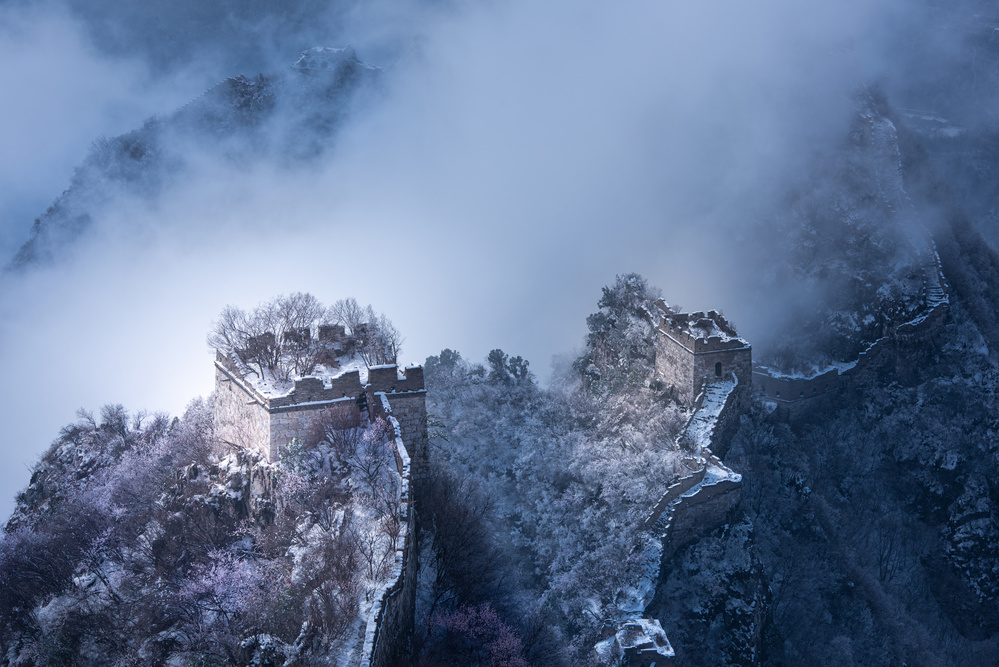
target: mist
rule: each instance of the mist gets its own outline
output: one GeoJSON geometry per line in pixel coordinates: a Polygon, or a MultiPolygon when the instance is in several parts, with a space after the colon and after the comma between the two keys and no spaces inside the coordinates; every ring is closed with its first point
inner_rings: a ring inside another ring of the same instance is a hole
{"type": "MultiPolygon", "coordinates": [[[[359,94],[331,149],[314,159],[292,164],[274,157],[235,161],[192,144],[175,147],[188,158],[188,168],[153,197],[127,196],[93,204],[93,226],[53,263],[6,276],[0,297],[0,355],[7,372],[3,401],[6,440],[0,451],[0,512],[8,513],[14,494],[27,483],[29,467],[79,407],[95,411],[106,402],[179,415],[189,400],[212,390],[213,369],[204,334],[226,303],[248,308],[282,293],[309,291],[326,303],[350,296],[387,314],[406,336],[401,362],[416,363],[448,346],[475,360],[495,348],[526,357],[543,381],[552,356],[578,347],[602,287],[626,271],[643,273],[671,301],[692,309],[722,308],[751,341],[769,326],[756,312],[767,227],[790,185],[842,141],[856,111],[856,91],[881,80],[902,91],[892,74],[906,71],[894,31],[924,29],[913,6],[892,0],[805,7],[789,0],[756,3],[677,3],[515,2],[453,6],[385,3],[341,13],[327,45],[355,44],[360,59],[386,68],[376,89],[359,94]]],[[[3,240],[9,256],[45,205],[59,194],[95,137],[125,132],[153,113],[166,114],[199,93],[212,66],[132,48],[128,40],[103,51],[93,46],[91,30],[54,6],[42,14],[11,9],[0,37],[0,78],[18,103],[3,111],[3,240]],[[56,73],[66,85],[38,86],[56,73]]],[[[244,63],[287,66],[297,57],[291,28],[244,63]]],[[[227,46],[222,42],[195,50],[205,58],[227,46]]],[[[280,136],[281,114],[262,132],[280,136]]],[[[320,38],[313,25],[297,41],[320,38]]]]}

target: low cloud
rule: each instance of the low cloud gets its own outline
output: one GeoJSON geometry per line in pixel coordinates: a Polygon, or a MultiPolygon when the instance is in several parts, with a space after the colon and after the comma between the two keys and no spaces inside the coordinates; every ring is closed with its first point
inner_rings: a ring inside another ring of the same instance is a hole
{"type": "Polygon", "coordinates": [[[82,25],[65,12],[43,3],[26,6],[15,3],[0,7],[0,89],[5,93],[0,112],[0,184],[0,252],[7,258],[23,243],[32,222],[68,184],[70,176],[91,143],[100,136],[120,134],[141,123],[148,116],[172,108],[203,89],[205,80],[179,71],[165,79],[153,80],[142,60],[114,58],[102,53],[88,38],[82,25]]]}
{"type": "MultiPolygon", "coordinates": [[[[891,64],[879,46],[900,6],[892,2],[847,2],[805,7],[789,0],[752,3],[534,2],[515,0],[424,14],[386,10],[384,25],[372,11],[355,21],[357,43],[387,54],[386,41],[406,40],[408,54],[383,75],[379,95],[364,99],[326,157],[296,167],[268,162],[241,164],[207,154],[153,201],[123,197],[95,211],[93,230],[59,264],[8,279],[1,301],[0,362],[9,374],[3,413],[10,435],[1,453],[8,497],[27,480],[22,463],[31,463],[79,406],[95,409],[108,400],[136,409],[180,411],[189,398],[211,391],[213,368],[203,339],[211,321],[226,303],[249,307],[283,292],[310,291],[326,303],[350,295],[387,313],[407,337],[402,358],[415,363],[447,346],[477,360],[495,347],[527,357],[543,377],[552,355],[577,346],[603,286],[620,273],[638,271],[662,288],[667,299],[691,308],[722,307],[736,322],[751,321],[755,240],[786,188],[815,158],[841,142],[854,112],[856,90],[891,64]],[[378,25],[397,26],[401,16],[412,17],[407,31],[391,27],[391,40],[378,35],[378,25]]],[[[82,77],[105,82],[88,122],[86,108],[35,123],[28,105],[4,126],[28,128],[15,153],[23,157],[50,125],[54,154],[38,173],[78,157],[94,135],[107,132],[110,107],[138,113],[131,81],[144,81],[134,64],[90,58],[95,74],[82,77]]],[[[30,41],[0,43],[9,53],[43,53],[42,63],[56,72],[85,45],[51,36],[34,21],[30,41]],[[45,49],[46,40],[71,47],[45,49]]],[[[3,182],[29,184],[10,157],[0,163],[3,182]]],[[[60,90],[46,107],[88,95],[60,90]]]]}

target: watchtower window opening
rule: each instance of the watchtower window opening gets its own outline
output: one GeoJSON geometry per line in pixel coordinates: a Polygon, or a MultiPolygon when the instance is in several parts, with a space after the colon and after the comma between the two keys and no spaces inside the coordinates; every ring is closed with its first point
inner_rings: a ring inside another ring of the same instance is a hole
{"type": "Polygon", "coordinates": [[[722,375],[722,366],[721,362],[716,362],[715,367],[715,376],[717,377],[721,377],[722,375]]]}

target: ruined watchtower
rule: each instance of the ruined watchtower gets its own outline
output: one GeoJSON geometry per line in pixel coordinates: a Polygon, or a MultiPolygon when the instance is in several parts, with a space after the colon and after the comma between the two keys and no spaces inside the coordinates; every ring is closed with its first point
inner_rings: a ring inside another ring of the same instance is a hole
{"type": "Polygon", "coordinates": [[[329,366],[319,365],[311,375],[276,384],[258,376],[233,352],[217,351],[215,363],[216,379],[214,409],[216,431],[222,441],[239,448],[258,450],[267,460],[276,461],[282,448],[295,438],[305,438],[316,415],[324,409],[338,407],[354,411],[359,417],[362,407],[371,417],[392,415],[398,424],[399,432],[412,462],[414,479],[421,476],[425,466],[427,442],[427,422],[423,370],[421,366],[399,368],[394,364],[369,367],[356,361],[331,362],[329,366]]]}
{"type": "Polygon", "coordinates": [[[657,300],[650,314],[656,331],[656,352],[655,379],[673,387],[680,401],[691,406],[707,383],[736,380],[747,385],[752,382],[752,362],[751,345],[739,336],[735,330],[721,314],[713,310],[707,312],[681,313],[673,309],[662,300],[657,300]]]}

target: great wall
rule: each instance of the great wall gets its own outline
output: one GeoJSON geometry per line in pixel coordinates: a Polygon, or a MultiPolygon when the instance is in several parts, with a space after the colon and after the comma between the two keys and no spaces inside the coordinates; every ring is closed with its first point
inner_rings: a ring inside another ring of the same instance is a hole
{"type": "Polygon", "coordinates": [[[418,562],[416,547],[418,526],[414,503],[414,484],[420,480],[426,468],[427,444],[426,394],[422,367],[412,366],[402,371],[394,364],[367,367],[363,383],[360,369],[345,370],[331,377],[304,377],[295,379],[290,389],[282,392],[265,392],[245,379],[250,372],[236,354],[217,351],[215,363],[216,379],[214,411],[218,438],[236,448],[258,451],[268,462],[277,460],[282,448],[295,438],[304,438],[318,413],[333,406],[346,406],[360,417],[363,409],[370,419],[383,418],[391,428],[390,442],[398,478],[398,515],[401,520],[388,584],[377,594],[369,611],[362,619],[347,662],[352,667],[380,667],[397,663],[413,626],[418,562]]]}
{"type": "Polygon", "coordinates": [[[657,335],[655,380],[673,387],[675,398],[690,405],[691,414],[673,444],[688,472],[670,486],[652,507],[642,527],[649,537],[643,556],[647,565],[642,579],[620,593],[615,615],[606,620],[603,638],[594,648],[596,659],[603,664],[662,667],[674,664],[675,652],[659,620],[644,617],[661,577],[663,561],[702,534],[728,522],[741,500],[741,475],[728,468],[712,450],[723,451],[740,414],[747,408],[752,393],[757,391],[775,418],[797,423],[845,403],[861,387],[880,380],[880,376],[904,370],[911,347],[934,336],[944,324],[950,304],[947,284],[936,249],[930,241],[930,260],[924,268],[921,306],[912,317],[889,330],[860,353],[855,361],[797,376],[784,375],[752,363],[750,347],[718,312],[683,314],[672,310],[661,300],[646,314],[657,335]]]}
{"type": "Polygon", "coordinates": [[[790,421],[795,422],[805,419],[847,397],[860,385],[867,383],[873,370],[887,363],[892,363],[900,348],[931,337],[943,322],[949,309],[949,290],[935,246],[929,241],[931,262],[923,270],[923,281],[921,299],[922,306],[912,318],[887,331],[858,355],[857,359],[851,362],[830,366],[807,375],[798,374],[792,375],[779,373],[764,366],[754,366],[753,381],[773,408],[790,421]]]}
{"type": "Polygon", "coordinates": [[[642,578],[620,594],[613,617],[606,620],[603,638],[594,648],[595,658],[602,664],[635,665],[672,665],[675,653],[658,619],[645,617],[645,611],[655,595],[664,559],[706,530],[723,523],[741,499],[741,476],[725,466],[711,448],[726,435],[749,399],[752,371],[751,345],[740,337],[718,312],[685,314],[674,311],[660,300],[647,315],[657,334],[655,380],[673,388],[675,397],[690,407],[690,416],[673,443],[673,450],[681,454],[681,462],[687,473],[669,487],[651,509],[643,525],[647,538],[641,558],[646,564],[642,578]]]}
{"type": "MultiPolygon", "coordinates": [[[[386,392],[375,392],[369,409],[373,417],[382,417],[391,425],[394,436],[392,440],[398,473],[402,480],[399,502],[403,520],[392,569],[391,582],[381,593],[361,627],[363,638],[360,649],[351,664],[360,667],[378,667],[397,663],[399,657],[400,647],[404,646],[414,622],[418,560],[416,549],[417,530],[415,509],[413,503],[413,475],[412,464],[403,437],[404,427],[395,416],[386,392]]],[[[411,432],[412,425],[404,429],[411,432]]],[[[410,415],[404,419],[412,419],[414,415],[410,415]]]]}
{"type": "MultiPolygon", "coordinates": [[[[595,646],[595,657],[601,664],[670,666],[676,655],[659,620],[644,617],[661,578],[664,561],[702,534],[728,522],[740,502],[742,476],[727,467],[714,452],[723,451],[740,415],[748,408],[754,391],[776,418],[796,423],[843,403],[859,388],[877,380],[887,367],[894,371],[910,346],[933,336],[943,324],[949,308],[948,286],[940,268],[939,256],[932,250],[933,264],[925,270],[921,307],[912,318],[891,329],[861,352],[855,361],[820,370],[808,376],[783,375],[752,363],[752,348],[717,311],[683,314],[658,301],[646,314],[656,333],[655,381],[672,390],[674,398],[690,408],[690,416],[672,444],[685,471],[651,507],[642,527],[647,539],[640,559],[647,564],[641,579],[619,594],[615,613],[605,620],[604,638],[595,646]]],[[[299,377],[282,391],[263,391],[245,378],[252,373],[235,354],[216,352],[215,416],[219,437],[236,448],[258,450],[268,461],[276,460],[282,447],[295,438],[303,438],[319,410],[345,405],[391,424],[391,440],[399,481],[399,514],[403,519],[389,580],[360,624],[348,664],[359,667],[381,667],[398,661],[414,622],[418,560],[415,543],[419,527],[413,503],[414,489],[426,473],[428,445],[426,399],[422,367],[375,366],[342,370],[329,377],[299,377]]]]}

